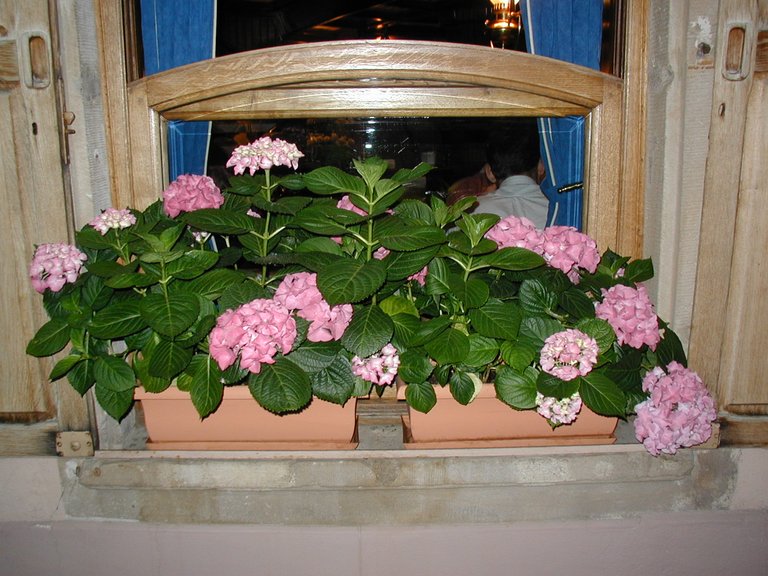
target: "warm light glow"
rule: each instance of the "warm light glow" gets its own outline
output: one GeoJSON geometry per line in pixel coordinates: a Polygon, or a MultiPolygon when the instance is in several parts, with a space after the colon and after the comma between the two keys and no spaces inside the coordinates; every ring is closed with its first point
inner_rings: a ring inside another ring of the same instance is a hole
{"type": "Polygon", "coordinates": [[[520,16],[518,0],[490,0],[493,10],[494,18],[486,21],[486,26],[492,29],[519,29],[520,25],[520,16]]]}

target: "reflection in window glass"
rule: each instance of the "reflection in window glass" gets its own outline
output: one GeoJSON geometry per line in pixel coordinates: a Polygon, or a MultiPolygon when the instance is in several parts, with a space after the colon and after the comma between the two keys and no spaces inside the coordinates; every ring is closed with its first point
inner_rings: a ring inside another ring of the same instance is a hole
{"type": "Polygon", "coordinates": [[[321,166],[335,166],[344,170],[350,170],[353,160],[375,156],[388,160],[393,171],[403,168],[410,168],[421,162],[429,163],[435,168],[409,192],[416,197],[435,192],[442,196],[451,184],[461,178],[479,172],[486,160],[486,146],[491,134],[501,131],[514,131],[518,118],[437,118],[357,118],[217,121],[212,123],[208,173],[221,186],[225,186],[232,173],[225,165],[233,149],[263,136],[283,139],[296,144],[305,155],[300,162],[299,171],[306,172],[321,166]]]}

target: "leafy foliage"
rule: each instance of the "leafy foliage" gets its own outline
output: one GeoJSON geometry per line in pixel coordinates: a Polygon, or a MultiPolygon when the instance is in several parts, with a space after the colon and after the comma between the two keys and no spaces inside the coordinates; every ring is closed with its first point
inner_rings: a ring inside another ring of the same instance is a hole
{"type": "Polygon", "coordinates": [[[353,172],[330,167],[278,177],[269,172],[231,177],[221,207],[191,210],[170,218],[160,200],[142,211],[131,211],[136,223],[101,233],[89,224],[76,234],[77,245],[87,255],[86,272],[58,292],[46,292],[42,301],[50,317],[28,344],[27,353],[40,357],[62,353],[49,376],[54,380],[65,378],[81,395],[93,389],[97,400],[110,415],[119,420],[131,409],[134,388],[140,384],[149,392],[161,392],[173,384],[188,392],[201,418],[218,409],[226,385],[247,385],[256,402],[278,415],[302,410],[314,396],[340,404],[370,391],[372,381],[362,379],[354,365],[393,344],[399,357],[398,376],[407,387],[405,397],[412,408],[426,413],[437,403],[433,384],[446,385],[456,400],[465,405],[473,401],[482,382],[494,382],[498,398],[514,409],[535,409],[539,394],[562,399],[578,392],[586,405],[602,415],[627,416],[644,397],[641,375],[653,365],[675,361],[685,364],[685,355],[678,337],[662,323],[663,340],[653,349],[619,344],[613,327],[594,312],[603,290],[619,284],[631,286],[654,275],[650,260],[632,260],[606,251],[593,274],[580,269],[578,280],[549,265],[540,253],[517,246],[502,247],[487,234],[498,222],[498,216],[467,213],[471,198],[450,206],[432,195],[427,202],[404,197],[405,186],[431,170],[426,163],[390,174],[387,161],[374,158],[355,161],[353,172]],[[349,306],[353,314],[343,333],[327,341],[312,341],[309,320],[294,312],[298,333],[290,350],[279,350],[252,373],[237,362],[223,370],[210,354],[212,330],[224,313],[259,299],[272,299],[281,280],[295,272],[312,272],[327,307],[349,306]],[[575,328],[595,341],[599,353],[590,373],[565,381],[542,370],[540,353],[549,336],[575,328]]]}

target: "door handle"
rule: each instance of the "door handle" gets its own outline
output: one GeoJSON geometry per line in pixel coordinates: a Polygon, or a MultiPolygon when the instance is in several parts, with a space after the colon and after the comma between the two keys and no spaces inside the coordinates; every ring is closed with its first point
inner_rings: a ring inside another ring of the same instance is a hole
{"type": "Polygon", "coordinates": [[[729,23],[726,27],[726,37],[724,49],[724,56],[722,59],[722,75],[726,80],[737,81],[743,80],[750,75],[752,66],[752,54],[754,42],[754,35],[752,23],[747,22],[745,23],[729,23]]]}
{"type": "Polygon", "coordinates": [[[30,31],[22,34],[20,48],[22,64],[21,68],[23,81],[28,88],[37,89],[44,89],[50,85],[52,73],[49,35],[45,32],[39,31],[30,31]]]}

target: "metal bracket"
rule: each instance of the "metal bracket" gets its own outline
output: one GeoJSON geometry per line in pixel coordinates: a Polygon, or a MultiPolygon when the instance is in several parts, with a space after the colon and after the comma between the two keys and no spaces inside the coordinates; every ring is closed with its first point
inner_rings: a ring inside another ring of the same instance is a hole
{"type": "Polygon", "coordinates": [[[67,432],[58,432],[56,435],[56,452],[58,456],[67,457],[86,457],[94,455],[94,447],[92,437],[90,431],[69,431],[67,432]]]}

